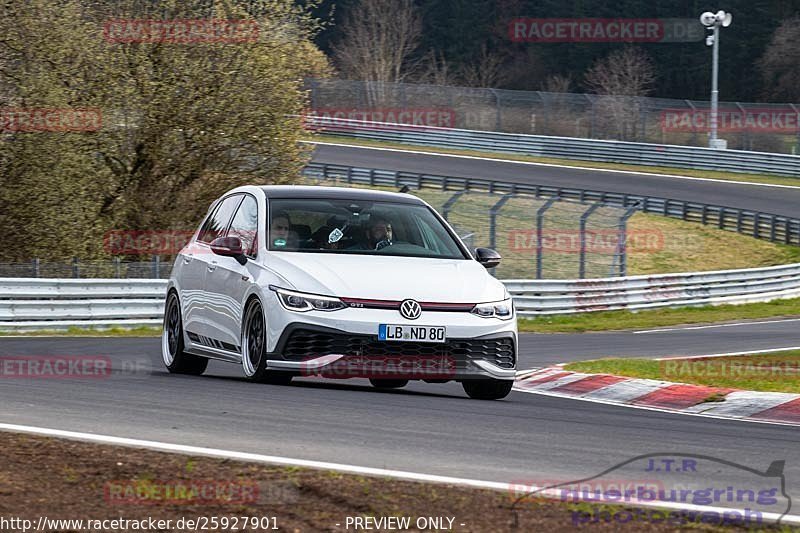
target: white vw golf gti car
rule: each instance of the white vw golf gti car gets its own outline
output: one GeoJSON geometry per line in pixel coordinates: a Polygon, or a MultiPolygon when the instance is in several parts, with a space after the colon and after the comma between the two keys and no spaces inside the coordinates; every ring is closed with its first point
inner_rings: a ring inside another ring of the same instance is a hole
{"type": "Polygon", "coordinates": [[[243,186],[230,191],[212,205],[203,223],[176,259],[168,285],[162,343],[163,360],[170,373],[202,374],[211,358],[239,364],[248,380],[285,384],[297,376],[336,378],[365,377],[376,387],[397,388],[415,379],[436,383],[459,381],[469,397],[481,399],[501,399],[511,391],[517,364],[517,333],[514,306],[504,286],[486,271],[500,262],[500,256],[490,249],[469,250],[442,217],[431,206],[413,195],[346,188],[303,186],[243,186]]]}

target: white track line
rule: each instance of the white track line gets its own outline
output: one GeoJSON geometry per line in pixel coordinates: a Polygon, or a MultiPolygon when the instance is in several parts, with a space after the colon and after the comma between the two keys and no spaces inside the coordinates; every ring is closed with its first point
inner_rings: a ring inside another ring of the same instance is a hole
{"type": "Polygon", "coordinates": [[[655,173],[640,171],[619,170],[593,167],[587,167],[527,161],[464,155],[395,148],[377,147],[321,141],[300,141],[301,143],[332,146],[413,154],[478,160],[536,166],[562,168],[578,170],[624,174],[639,175],[696,181],[774,188],[800,189],[800,186],[748,182],[744,181],[694,177],[690,176],[655,173]]]}
{"type": "Polygon", "coordinates": [[[753,325],[757,325],[779,323],[800,321],[800,318],[794,318],[790,319],[784,319],[760,321],[755,321],[732,323],[715,324],[699,326],[690,326],[671,328],[664,328],[644,330],[633,331],[633,334],[643,334],[676,331],[695,330],[699,330],[717,328],[742,326],[753,325]]]}
{"type": "Polygon", "coordinates": [[[575,382],[590,376],[592,374],[571,373],[566,376],[542,383],[536,384],[535,383],[531,385],[531,390],[548,390],[552,389],[575,382]]]}
{"type": "MultiPolygon", "coordinates": [[[[407,480],[440,483],[511,492],[519,489],[519,483],[510,483],[494,482],[385,469],[297,459],[225,450],[102,435],[28,426],[0,423],[0,431],[16,432],[105,444],[203,456],[269,464],[331,470],[354,474],[388,477],[407,480]]],[[[631,504],[642,507],[714,512],[721,515],[726,512],[737,511],[744,514],[745,510],[741,509],[694,505],[669,502],[645,502],[631,501],[631,504]]],[[[537,492],[537,495],[560,500],[562,495],[556,488],[537,492]]],[[[782,524],[800,524],[800,515],[786,515],[782,517],[782,524]]],[[[775,521],[782,516],[775,513],[762,513],[765,521],[775,521]]],[[[608,503],[619,503],[610,500],[608,503]]]]}
{"type": "Polygon", "coordinates": [[[681,356],[672,356],[657,358],[653,360],[661,361],[679,359],[695,359],[732,356],[747,355],[758,355],[764,353],[769,353],[793,350],[800,350],[800,346],[789,346],[791,347],[774,348],[758,350],[749,350],[745,351],[711,354],[703,355],[681,356]]]}

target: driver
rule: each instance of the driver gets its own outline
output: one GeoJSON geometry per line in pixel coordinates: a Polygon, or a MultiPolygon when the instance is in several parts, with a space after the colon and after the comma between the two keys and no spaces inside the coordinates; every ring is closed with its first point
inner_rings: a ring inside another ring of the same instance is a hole
{"type": "Polygon", "coordinates": [[[350,249],[380,250],[385,247],[393,244],[393,238],[392,225],[390,221],[384,217],[380,216],[374,216],[370,218],[366,231],[366,240],[350,249]]]}

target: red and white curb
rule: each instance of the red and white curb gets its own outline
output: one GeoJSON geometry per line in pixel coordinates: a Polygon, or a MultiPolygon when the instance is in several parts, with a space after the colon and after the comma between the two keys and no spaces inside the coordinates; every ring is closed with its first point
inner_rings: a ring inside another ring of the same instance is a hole
{"type": "Polygon", "coordinates": [[[589,374],[566,371],[560,365],[542,369],[519,372],[514,389],[521,392],[572,398],[605,403],[708,416],[785,424],[800,425],[800,394],[745,391],[732,389],[617,376],[605,374],[589,374]],[[707,401],[712,397],[724,401],[707,401]]]}

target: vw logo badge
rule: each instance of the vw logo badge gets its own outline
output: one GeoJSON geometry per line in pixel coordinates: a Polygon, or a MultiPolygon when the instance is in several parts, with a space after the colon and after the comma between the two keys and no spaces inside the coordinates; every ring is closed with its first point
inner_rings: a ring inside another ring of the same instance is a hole
{"type": "Polygon", "coordinates": [[[414,300],[408,299],[402,302],[400,306],[400,314],[405,318],[410,320],[414,320],[418,318],[421,314],[421,307],[419,303],[414,300]]]}

